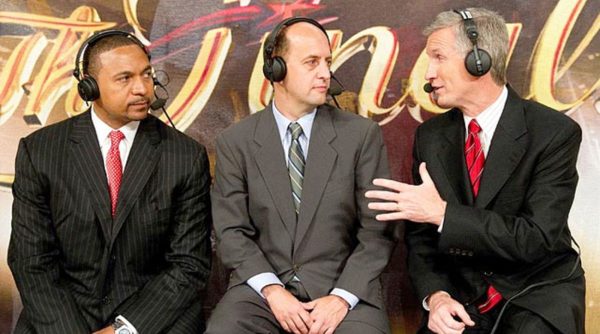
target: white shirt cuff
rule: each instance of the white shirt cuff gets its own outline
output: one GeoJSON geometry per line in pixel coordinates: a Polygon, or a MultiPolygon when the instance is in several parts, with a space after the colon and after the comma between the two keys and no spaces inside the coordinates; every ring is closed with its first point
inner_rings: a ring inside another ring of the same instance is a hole
{"type": "Polygon", "coordinates": [[[330,293],[331,295],[335,295],[340,297],[346,301],[349,305],[349,309],[351,310],[356,306],[360,299],[353,294],[343,289],[338,288],[334,288],[330,293]]]}
{"type": "Polygon", "coordinates": [[[131,332],[131,334],[138,334],[138,332],[134,326],[124,317],[122,315],[118,315],[115,320],[119,321],[126,325],[131,332]]]}
{"type": "Polygon", "coordinates": [[[284,285],[275,274],[270,272],[258,274],[250,278],[246,281],[248,285],[264,299],[265,298],[261,291],[265,286],[270,285],[276,284],[277,285],[284,286],[284,285]]]}
{"type": "MultiPolygon", "coordinates": [[[[430,310],[428,303],[428,299],[433,293],[432,294],[431,294],[423,299],[422,303],[422,307],[427,311],[429,312],[430,310]]],[[[446,291],[439,291],[447,295],[450,296],[446,291]]],[[[439,292],[437,291],[436,291],[435,293],[439,292]]]]}

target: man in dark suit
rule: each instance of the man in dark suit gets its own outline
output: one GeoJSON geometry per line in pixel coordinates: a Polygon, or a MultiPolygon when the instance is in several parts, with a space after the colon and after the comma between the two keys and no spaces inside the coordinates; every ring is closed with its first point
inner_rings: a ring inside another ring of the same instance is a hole
{"type": "Polygon", "coordinates": [[[147,113],[153,94],[153,74],[148,55],[140,42],[126,32],[104,32],[84,43],[77,62],[80,93],[85,100],[94,101],[90,111],[42,129],[21,140],[16,159],[12,229],[8,258],[24,307],[16,327],[15,333],[198,333],[204,329],[199,291],[204,286],[210,269],[210,240],[209,166],[205,150],[201,145],[147,113]]]}
{"type": "Polygon", "coordinates": [[[367,197],[389,201],[369,203],[369,208],[387,211],[377,216],[379,220],[409,219],[406,234],[409,274],[427,312],[422,333],[489,333],[497,321],[500,333],[582,333],[584,329],[584,304],[585,282],[578,254],[571,246],[571,236],[567,222],[577,183],[576,161],[581,137],[580,127],[568,117],[537,103],[521,99],[505,82],[508,39],[505,22],[498,14],[484,9],[442,12],[424,32],[428,36],[426,50],[430,62],[426,77],[432,98],[440,107],[453,109],[423,123],[416,131],[414,146],[414,179],[418,186],[387,180],[375,180],[374,184],[390,189],[366,193],[367,197]]]}
{"type": "Polygon", "coordinates": [[[383,303],[379,278],[388,261],[393,245],[391,228],[375,221],[374,212],[368,209],[364,194],[373,177],[383,177],[389,174],[385,149],[379,126],[372,121],[324,104],[330,81],[331,52],[325,29],[315,21],[304,18],[292,18],[280,23],[265,42],[265,75],[273,83],[274,100],[267,108],[241,121],[223,132],[216,141],[217,159],[212,201],[218,253],[225,266],[232,269],[228,290],[214,311],[208,323],[207,333],[334,333],[389,333],[389,326],[383,303]]]}

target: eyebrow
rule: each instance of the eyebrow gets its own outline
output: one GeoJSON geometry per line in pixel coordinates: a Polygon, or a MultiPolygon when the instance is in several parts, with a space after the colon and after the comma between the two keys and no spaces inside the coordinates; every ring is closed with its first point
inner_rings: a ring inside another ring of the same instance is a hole
{"type": "MultiPolygon", "coordinates": [[[[123,75],[130,75],[135,73],[132,71],[126,70],[117,73],[113,75],[113,77],[117,77],[123,75]]],[[[152,69],[152,67],[153,66],[149,65],[145,68],[140,72],[143,73],[147,71],[152,69]]]]}

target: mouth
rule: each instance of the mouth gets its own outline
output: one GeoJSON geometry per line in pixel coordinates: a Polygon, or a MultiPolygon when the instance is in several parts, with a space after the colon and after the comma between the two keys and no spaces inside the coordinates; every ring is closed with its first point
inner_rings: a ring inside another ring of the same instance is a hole
{"type": "Polygon", "coordinates": [[[140,100],[129,103],[129,106],[133,107],[137,109],[145,108],[146,110],[149,106],[149,101],[145,99],[141,100],[140,100]]]}
{"type": "Polygon", "coordinates": [[[317,91],[322,93],[326,93],[328,89],[328,87],[326,86],[317,86],[312,88],[317,91]]]}

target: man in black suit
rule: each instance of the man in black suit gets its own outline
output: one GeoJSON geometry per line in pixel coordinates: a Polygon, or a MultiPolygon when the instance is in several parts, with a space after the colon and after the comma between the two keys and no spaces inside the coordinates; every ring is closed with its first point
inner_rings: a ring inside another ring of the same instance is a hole
{"type": "Polygon", "coordinates": [[[153,74],[147,52],[134,36],[121,31],[106,31],[85,41],[77,57],[76,73],[81,97],[93,103],[91,109],[78,116],[41,129],[21,140],[16,159],[12,229],[8,260],[24,305],[15,333],[198,333],[204,330],[199,292],[204,286],[210,269],[210,209],[209,194],[210,178],[207,154],[201,145],[147,113],[153,94],[153,74]]]}
{"type": "Polygon", "coordinates": [[[416,131],[414,146],[414,175],[416,186],[383,179],[375,180],[374,184],[386,187],[388,191],[367,192],[367,197],[388,201],[370,203],[369,207],[385,212],[377,216],[379,220],[409,220],[406,233],[409,272],[417,293],[427,311],[422,333],[489,333],[497,321],[501,333],[580,333],[584,332],[585,282],[578,254],[571,246],[571,236],[567,222],[577,183],[576,161],[581,139],[581,128],[565,115],[537,103],[521,99],[506,83],[506,62],[508,51],[508,35],[504,20],[494,12],[478,8],[462,11],[448,11],[439,14],[425,32],[428,37],[426,51],[430,61],[426,76],[432,98],[440,107],[453,109],[423,123],[416,131]]]}

